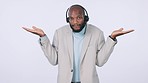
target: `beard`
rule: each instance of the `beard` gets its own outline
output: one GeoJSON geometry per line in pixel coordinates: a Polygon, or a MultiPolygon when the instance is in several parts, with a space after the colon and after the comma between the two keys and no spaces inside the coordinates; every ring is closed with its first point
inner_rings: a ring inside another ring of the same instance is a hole
{"type": "Polygon", "coordinates": [[[71,25],[70,23],[70,26],[73,31],[73,32],[77,32],[78,33],[79,32],[85,27],[86,23],[87,22],[85,22],[81,24],[77,24],[71,25]],[[74,26],[77,26],[81,28],[77,30],[76,29],[75,31],[74,26]]]}

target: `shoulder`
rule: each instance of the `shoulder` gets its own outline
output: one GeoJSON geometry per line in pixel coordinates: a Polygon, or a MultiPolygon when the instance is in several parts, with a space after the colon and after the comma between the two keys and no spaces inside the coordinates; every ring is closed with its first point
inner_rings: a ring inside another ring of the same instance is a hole
{"type": "Polygon", "coordinates": [[[56,30],[58,32],[64,32],[71,31],[71,29],[69,25],[65,25],[56,30]]]}
{"type": "Polygon", "coordinates": [[[102,33],[103,31],[99,28],[96,26],[91,24],[87,24],[87,26],[88,30],[92,32],[93,33],[102,33]]]}

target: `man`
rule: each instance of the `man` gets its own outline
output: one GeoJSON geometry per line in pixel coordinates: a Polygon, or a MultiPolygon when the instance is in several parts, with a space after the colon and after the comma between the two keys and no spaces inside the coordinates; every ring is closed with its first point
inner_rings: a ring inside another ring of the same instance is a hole
{"type": "Polygon", "coordinates": [[[116,37],[122,35],[126,34],[130,32],[135,31],[133,30],[123,31],[123,28],[113,31],[111,35],[107,38],[106,42],[105,42],[103,33],[100,29],[93,25],[87,23],[89,19],[87,12],[82,6],[78,5],[72,5],[71,7],[67,9],[66,14],[66,21],[70,24],[64,26],[57,30],[56,30],[53,41],[53,44],[51,45],[49,40],[44,31],[34,26],[32,28],[34,29],[31,29],[23,27],[26,31],[36,34],[40,36],[40,39],[39,39],[41,47],[45,55],[49,61],[52,65],[57,65],[58,63],[58,83],[99,83],[99,81],[96,69],[96,65],[100,67],[104,65],[107,61],[109,57],[112,52],[114,47],[117,42],[116,37]],[[67,17],[67,13],[68,15],[70,17],[67,17]]]}

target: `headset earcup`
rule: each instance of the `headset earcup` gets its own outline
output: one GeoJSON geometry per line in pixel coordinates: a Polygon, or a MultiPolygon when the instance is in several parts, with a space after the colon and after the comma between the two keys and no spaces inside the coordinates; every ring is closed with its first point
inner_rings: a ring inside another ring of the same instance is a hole
{"type": "Polygon", "coordinates": [[[67,23],[69,23],[69,17],[67,17],[66,20],[67,23]]]}
{"type": "Polygon", "coordinates": [[[88,22],[89,21],[89,17],[87,16],[85,16],[84,19],[85,22],[88,22]]]}

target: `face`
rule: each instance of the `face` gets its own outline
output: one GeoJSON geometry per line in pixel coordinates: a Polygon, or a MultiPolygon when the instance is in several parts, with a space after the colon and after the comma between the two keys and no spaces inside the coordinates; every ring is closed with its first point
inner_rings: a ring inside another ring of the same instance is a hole
{"type": "Polygon", "coordinates": [[[85,25],[84,20],[84,14],[82,10],[83,9],[79,10],[81,9],[73,9],[69,11],[69,21],[70,25],[74,32],[80,32],[84,27],[84,23],[85,25]]]}

